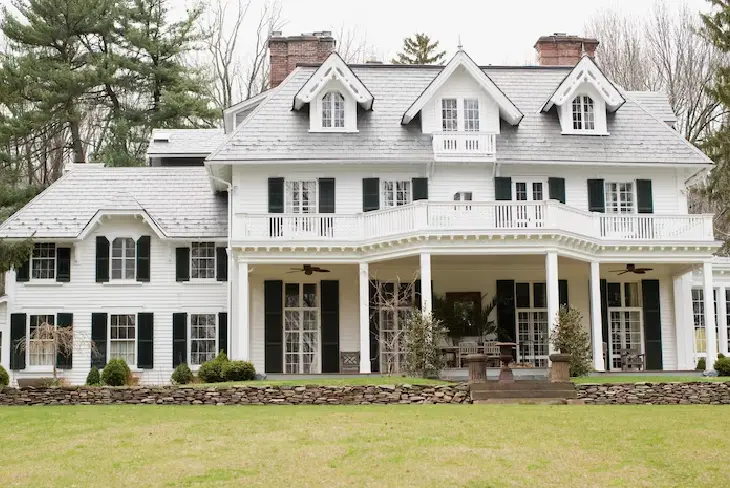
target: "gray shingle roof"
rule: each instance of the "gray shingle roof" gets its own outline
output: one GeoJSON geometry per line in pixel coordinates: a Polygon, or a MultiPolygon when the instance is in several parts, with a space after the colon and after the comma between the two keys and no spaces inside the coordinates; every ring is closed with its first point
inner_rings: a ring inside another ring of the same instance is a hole
{"type": "Polygon", "coordinates": [[[73,238],[79,235],[98,211],[111,210],[146,211],[167,237],[190,238],[204,237],[218,238],[227,236],[227,204],[226,195],[213,192],[206,170],[202,167],[128,168],[106,168],[94,165],[76,165],[73,169],[0,226],[0,238],[21,238],[33,235],[37,238],[73,238]]]}
{"type": "MultiPolygon", "coordinates": [[[[290,110],[294,96],[317,68],[307,66],[299,67],[210,157],[210,161],[267,160],[433,160],[431,136],[422,134],[417,120],[405,127],[400,124],[402,115],[440,71],[432,67],[404,67],[385,65],[358,65],[351,68],[375,96],[373,111],[358,113],[358,133],[309,133],[308,113],[290,110]]],[[[643,106],[630,97],[618,111],[607,116],[608,136],[562,135],[556,110],[543,114],[539,110],[571,69],[564,67],[486,67],[485,71],[525,116],[517,128],[502,123],[501,133],[497,138],[497,159],[506,162],[534,161],[632,163],[671,163],[708,164],[709,160],[661,120],[666,116],[656,102],[659,97],[652,95],[643,98],[653,102],[643,106]],[[656,115],[650,110],[660,110],[656,115]]]]}
{"type": "Polygon", "coordinates": [[[669,124],[675,124],[678,120],[676,115],[673,111],[669,102],[668,95],[664,92],[640,91],[627,91],[625,94],[640,104],[658,118],[663,121],[669,124]]]}
{"type": "Polygon", "coordinates": [[[179,154],[209,154],[217,148],[225,139],[224,129],[155,129],[152,133],[152,137],[147,152],[148,156],[161,156],[179,154]],[[162,135],[169,136],[169,142],[154,140],[162,135]]]}

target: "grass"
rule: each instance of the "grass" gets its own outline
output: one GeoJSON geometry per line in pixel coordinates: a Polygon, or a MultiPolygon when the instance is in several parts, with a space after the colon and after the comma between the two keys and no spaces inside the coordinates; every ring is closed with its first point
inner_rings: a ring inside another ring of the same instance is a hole
{"type": "Polygon", "coordinates": [[[707,406],[447,406],[414,406],[177,407],[167,406],[0,407],[0,483],[3,487],[18,486],[54,487],[87,486],[195,487],[342,486],[523,487],[528,486],[599,487],[723,486],[730,482],[726,461],[730,443],[727,433],[727,408],[707,406]]]}
{"type": "Polygon", "coordinates": [[[573,378],[573,382],[577,384],[594,383],[636,383],[640,382],[655,383],[661,383],[678,382],[682,383],[691,382],[730,382],[730,377],[713,377],[691,376],[670,376],[666,375],[648,376],[620,376],[593,376],[573,378]]]}
{"type": "Polygon", "coordinates": [[[330,378],[301,379],[285,380],[272,380],[237,382],[207,383],[195,383],[188,386],[197,388],[242,386],[302,386],[306,385],[329,386],[350,386],[373,385],[391,385],[400,384],[423,385],[433,385],[450,384],[450,382],[444,381],[410,377],[390,376],[364,376],[360,377],[330,378]]]}

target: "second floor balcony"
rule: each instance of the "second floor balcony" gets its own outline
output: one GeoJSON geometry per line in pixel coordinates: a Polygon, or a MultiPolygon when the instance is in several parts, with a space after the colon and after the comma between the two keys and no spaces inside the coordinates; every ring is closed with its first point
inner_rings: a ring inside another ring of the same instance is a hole
{"type": "Polygon", "coordinates": [[[423,200],[404,206],[357,214],[237,214],[233,239],[261,243],[308,243],[313,242],[374,243],[417,235],[507,235],[512,234],[533,235],[557,233],[610,243],[619,242],[693,243],[714,241],[712,215],[677,215],[592,213],[567,206],[555,201],[528,202],[510,201],[476,202],[440,202],[423,200]]]}
{"type": "Polygon", "coordinates": [[[433,134],[433,146],[434,158],[436,162],[449,161],[481,161],[492,162],[496,160],[496,135],[491,133],[479,132],[438,132],[433,134]]]}

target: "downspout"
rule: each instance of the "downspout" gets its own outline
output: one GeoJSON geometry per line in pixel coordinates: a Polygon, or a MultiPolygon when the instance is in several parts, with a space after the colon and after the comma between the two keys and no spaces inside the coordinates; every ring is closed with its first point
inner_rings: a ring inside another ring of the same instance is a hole
{"type": "Polygon", "coordinates": [[[228,332],[227,330],[229,345],[228,353],[230,357],[233,342],[232,337],[233,320],[232,309],[233,263],[232,246],[233,201],[233,188],[232,184],[212,174],[212,171],[210,174],[211,179],[225,185],[228,196],[227,202],[228,206],[227,213],[228,213],[227,226],[227,243],[226,250],[228,259],[227,266],[227,273],[228,277],[227,284],[227,302],[228,332]]]}

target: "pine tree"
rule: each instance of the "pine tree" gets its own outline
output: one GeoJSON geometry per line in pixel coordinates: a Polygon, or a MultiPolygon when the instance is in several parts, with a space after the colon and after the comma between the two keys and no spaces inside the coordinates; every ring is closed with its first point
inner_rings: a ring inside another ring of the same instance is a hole
{"type": "Polygon", "coordinates": [[[404,39],[403,52],[398,53],[396,58],[391,61],[394,64],[428,65],[433,64],[443,65],[446,54],[446,51],[437,52],[439,45],[439,41],[431,42],[429,35],[416,33],[413,37],[404,39]]]}

